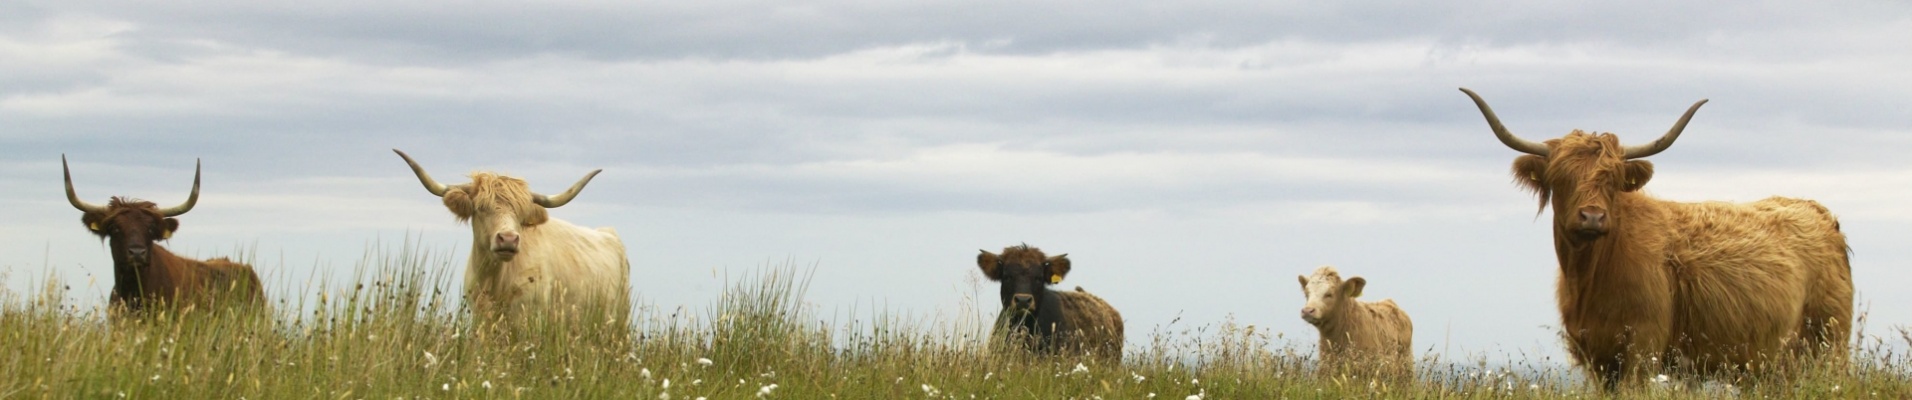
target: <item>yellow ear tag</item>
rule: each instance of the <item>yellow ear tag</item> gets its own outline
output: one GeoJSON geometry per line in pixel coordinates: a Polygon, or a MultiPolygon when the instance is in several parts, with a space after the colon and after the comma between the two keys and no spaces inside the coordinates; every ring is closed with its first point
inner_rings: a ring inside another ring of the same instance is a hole
{"type": "Polygon", "coordinates": [[[99,231],[100,229],[99,225],[96,223],[90,223],[88,226],[89,229],[95,231],[99,231]]]}
{"type": "Polygon", "coordinates": [[[1537,181],[1539,180],[1537,176],[1537,174],[1534,174],[1530,173],[1530,180],[1537,181]]]}
{"type": "Polygon", "coordinates": [[[169,239],[172,233],[172,231],[163,231],[162,234],[162,240],[169,239]]]}
{"type": "Polygon", "coordinates": [[[1061,274],[1053,274],[1050,279],[1050,284],[1056,284],[1061,282],[1063,278],[1061,274]]]}

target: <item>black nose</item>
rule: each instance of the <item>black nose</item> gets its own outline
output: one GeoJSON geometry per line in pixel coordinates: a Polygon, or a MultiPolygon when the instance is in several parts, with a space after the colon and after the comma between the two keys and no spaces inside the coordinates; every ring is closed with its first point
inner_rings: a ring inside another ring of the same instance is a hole
{"type": "Polygon", "coordinates": [[[1028,306],[1033,305],[1034,299],[1033,294],[1017,294],[1013,296],[1013,304],[1020,306],[1028,306]]]}

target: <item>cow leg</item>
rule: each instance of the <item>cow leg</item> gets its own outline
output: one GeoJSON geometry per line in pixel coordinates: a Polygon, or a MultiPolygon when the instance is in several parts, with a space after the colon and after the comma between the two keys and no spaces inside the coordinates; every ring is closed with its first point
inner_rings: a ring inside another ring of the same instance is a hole
{"type": "Polygon", "coordinates": [[[1853,315],[1853,295],[1849,280],[1839,282],[1826,282],[1821,284],[1818,291],[1808,293],[1794,347],[1798,357],[1816,364],[1832,366],[1843,366],[1847,360],[1853,315]]]}
{"type": "Polygon", "coordinates": [[[1665,342],[1657,339],[1665,336],[1664,332],[1641,332],[1631,327],[1624,327],[1616,331],[1588,331],[1575,337],[1575,356],[1588,370],[1594,380],[1599,383],[1602,389],[1610,393],[1635,388],[1644,383],[1647,377],[1659,372],[1660,361],[1657,356],[1665,347],[1665,342]]]}

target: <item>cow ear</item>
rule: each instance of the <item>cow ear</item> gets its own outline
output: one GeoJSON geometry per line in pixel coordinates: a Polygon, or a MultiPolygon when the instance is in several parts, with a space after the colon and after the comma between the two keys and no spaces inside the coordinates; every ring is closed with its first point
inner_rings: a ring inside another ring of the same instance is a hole
{"type": "Polygon", "coordinates": [[[543,224],[549,219],[547,210],[541,206],[533,204],[531,209],[527,210],[520,218],[520,224],[523,226],[534,226],[543,224]]]}
{"type": "Polygon", "coordinates": [[[1643,160],[1631,160],[1626,162],[1624,172],[1625,181],[1621,190],[1628,192],[1636,191],[1643,187],[1650,179],[1653,174],[1653,165],[1649,161],[1643,160]]]}
{"type": "Polygon", "coordinates": [[[1298,275],[1298,279],[1301,288],[1304,295],[1304,298],[1308,296],[1308,285],[1309,281],[1307,276],[1303,275],[1298,275]]]}
{"type": "Polygon", "coordinates": [[[1349,279],[1341,284],[1340,289],[1343,295],[1347,298],[1355,298],[1360,296],[1365,286],[1365,279],[1357,276],[1349,279]]]}
{"type": "Polygon", "coordinates": [[[1546,173],[1547,160],[1543,157],[1534,155],[1523,155],[1516,158],[1512,168],[1512,172],[1518,185],[1538,195],[1539,210],[1536,212],[1544,211],[1550,199],[1550,191],[1545,182],[1547,178],[1546,173]]]}
{"type": "Polygon", "coordinates": [[[97,235],[105,236],[106,234],[104,223],[105,217],[104,213],[94,212],[87,212],[82,215],[82,222],[91,232],[97,235]]]}
{"type": "Polygon", "coordinates": [[[1051,275],[1049,278],[1049,284],[1055,284],[1060,283],[1063,278],[1071,271],[1071,261],[1067,258],[1067,254],[1062,254],[1048,258],[1046,262],[1049,264],[1051,275]]]}
{"type": "Polygon", "coordinates": [[[1001,264],[998,256],[985,250],[978,250],[982,253],[978,255],[977,262],[979,267],[987,278],[993,281],[1001,281],[1000,270],[1001,264]]]}
{"type": "Polygon", "coordinates": [[[471,198],[468,193],[464,191],[462,187],[454,187],[446,191],[442,199],[443,203],[456,217],[460,221],[465,221],[470,219],[474,214],[474,205],[471,198]]]}
{"type": "Polygon", "coordinates": [[[166,218],[160,222],[161,233],[160,234],[160,239],[165,240],[170,239],[170,236],[176,231],[179,226],[179,221],[175,218],[166,218]]]}

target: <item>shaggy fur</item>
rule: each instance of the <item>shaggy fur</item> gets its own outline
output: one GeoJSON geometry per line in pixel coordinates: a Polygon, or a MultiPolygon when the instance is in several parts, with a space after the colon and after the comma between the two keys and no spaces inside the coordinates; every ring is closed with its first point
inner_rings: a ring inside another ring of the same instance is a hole
{"type": "Polygon", "coordinates": [[[1750,203],[1705,202],[1685,203],[1655,199],[1639,191],[1653,174],[1652,164],[1643,160],[1624,160],[1618,138],[1610,133],[1593,134],[1577,131],[1546,142],[1551,156],[1522,155],[1514,162],[1513,173],[1522,186],[1538,194],[1543,211],[1550,199],[1555,211],[1553,235],[1560,268],[1557,296],[1569,349],[1574,358],[1609,390],[1640,384],[1644,377],[1661,372],[1705,377],[1728,371],[1764,371],[1787,359],[1841,363],[1847,360],[1853,297],[1847,245],[1836,218],[1823,206],[1810,200],[1773,197],[1750,203]],[[1589,229],[1586,213],[1605,214],[1604,229],[1589,229]]]}
{"type": "Polygon", "coordinates": [[[156,307],[179,307],[190,306],[208,308],[216,305],[229,308],[260,309],[266,304],[260,279],[250,266],[219,258],[202,261],[177,256],[155,242],[169,239],[179,226],[178,219],[164,217],[154,203],[114,196],[109,202],[104,212],[83,212],[82,221],[89,231],[109,243],[114,263],[114,285],[109,303],[117,310],[137,312],[156,307]]]}
{"type": "Polygon", "coordinates": [[[629,265],[624,246],[614,229],[608,227],[592,229],[549,217],[545,208],[533,202],[531,193],[525,180],[482,172],[470,174],[471,184],[451,186],[443,197],[443,203],[459,220],[469,222],[473,229],[474,238],[465,287],[467,301],[475,311],[489,315],[499,312],[511,315],[533,310],[549,311],[579,307],[608,312],[622,320],[629,314],[629,265]],[[515,243],[508,246],[499,239],[500,235],[516,235],[515,243]],[[511,254],[500,253],[506,246],[516,251],[511,254]]]}
{"type": "Polygon", "coordinates": [[[985,276],[994,281],[1001,282],[1003,309],[998,319],[996,336],[1027,339],[1019,343],[1025,348],[1041,354],[1076,354],[1085,353],[1111,360],[1120,360],[1125,339],[1123,321],[1119,313],[1104,300],[1077,287],[1073,292],[1049,290],[1048,286],[1059,283],[1071,271],[1071,263],[1064,254],[1048,258],[1037,248],[1022,245],[1005,248],[1001,256],[983,250],[976,260],[985,276]]]}
{"type": "Polygon", "coordinates": [[[1413,326],[1409,317],[1391,298],[1369,303],[1356,300],[1362,294],[1366,281],[1363,277],[1352,277],[1344,282],[1333,266],[1321,266],[1310,276],[1298,276],[1306,302],[1301,312],[1303,319],[1319,330],[1320,371],[1334,375],[1340,372],[1360,373],[1377,372],[1398,377],[1410,377],[1414,368],[1411,345],[1413,326]]]}

